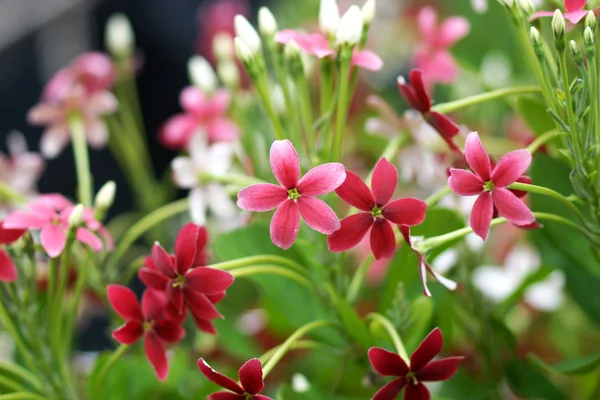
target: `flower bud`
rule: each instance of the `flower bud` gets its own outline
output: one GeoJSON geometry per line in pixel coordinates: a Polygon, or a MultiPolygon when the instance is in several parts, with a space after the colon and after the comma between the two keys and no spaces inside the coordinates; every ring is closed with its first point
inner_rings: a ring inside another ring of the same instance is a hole
{"type": "Polygon", "coordinates": [[[224,32],[219,32],[214,36],[213,43],[213,52],[217,60],[230,59],[234,57],[235,51],[233,43],[233,38],[228,32],[222,31],[224,32]]]}
{"type": "Polygon", "coordinates": [[[577,65],[582,65],[583,61],[583,57],[580,49],[577,43],[573,40],[572,40],[570,41],[569,42],[569,47],[574,60],[577,65]]]}
{"type": "Polygon", "coordinates": [[[361,9],[362,18],[363,20],[363,24],[366,26],[370,26],[373,21],[375,17],[375,0],[367,0],[361,9]]]}
{"type": "Polygon", "coordinates": [[[70,228],[75,228],[81,225],[83,221],[83,216],[85,209],[83,204],[77,204],[73,209],[70,214],[68,219],[68,223],[70,228]]]}
{"type": "Polygon", "coordinates": [[[291,41],[287,43],[284,50],[284,55],[287,61],[293,61],[299,59],[301,55],[301,52],[299,47],[296,41],[292,40],[291,41]]]}
{"type": "Polygon", "coordinates": [[[590,58],[594,57],[595,51],[595,36],[591,27],[589,26],[585,28],[583,36],[584,38],[584,43],[586,54],[590,58]]]}
{"type": "Polygon", "coordinates": [[[230,60],[225,60],[218,63],[217,68],[217,73],[220,79],[226,87],[230,88],[234,88],[238,87],[240,80],[240,76],[239,72],[238,67],[234,61],[230,60]]]}
{"type": "Polygon", "coordinates": [[[530,31],[530,38],[535,52],[538,58],[543,58],[545,55],[543,46],[540,34],[537,28],[531,26],[530,31]]]}
{"type": "Polygon", "coordinates": [[[274,36],[278,29],[278,26],[275,18],[271,11],[266,7],[262,6],[259,10],[258,17],[258,24],[261,35],[266,38],[270,38],[274,36]]]}
{"type": "Polygon", "coordinates": [[[350,7],[341,19],[336,34],[336,45],[342,45],[344,44],[353,46],[359,43],[362,35],[363,25],[362,15],[358,6],[355,5],[350,7]]]}
{"type": "Polygon", "coordinates": [[[555,37],[555,44],[560,51],[561,49],[561,45],[564,51],[565,39],[565,28],[566,30],[565,21],[563,15],[561,11],[557,9],[554,14],[552,21],[552,27],[553,33],[555,37]]]}
{"type": "Polygon", "coordinates": [[[132,27],[129,20],[125,14],[121,13],[117,13],[110,16],[108,20],[105,32],[105,45],[111,54],[123,57],[130,56],[134,50],[134,35],[132,27]]]}
{"type": "Polygon", "coordinates": [[[319,24],[320,30],[324,33],[329,36],[334,36],[338,28],[340,21],[339,9],[338,7],[337,0],[321,0],[319,14],[319,24]]]}
{"type": "Polygon", "coordinates": [[[590,27],[593,33],[594,30],[595,32],[596,26],[596,17],[593,10],[592,12],[591,9],[587,14],[584,21],[585,25],[585,27],[590,27]]]}
{"type": "Polygon", "coordinates": [[[535,10],[530,0],[518,0],[520,8],[522,9],[525,14],[525,15],[530,16],[535,12],[535,10]]]}
{"type": "Polygon", "coordinates": [[[234,24],[236,36],[242,39],[247,45],[247,46],[251,51],[254,54],[260,51],[261,47],[261,40],[259,35],[252,25],[248,21],[243,15],[239,14],[234,17],[234,24]]]}
{"type": "Polygon", "coordinates": [[[109,209],[112,205],[114,201],[116,190],[116,185],[114,181],[107,181],[101,188],[96,195],[94,203],[94,207],[97,209],[105,210],[109,209]]]}
{"type": "Polygon", "coordinates": [[[254,57],[253,52],[245,41],[238,37],[234,38],[234,44],[237,56],[243,63],[247,64],[252,62],[254,57]]]}
{"type": "Polygon", "coordinates": [[[218,84],[216,75],[212,67],[204,57],[198,56],[193,56],[188,63],[188,72],[191,83],[199,88],[206,93],[212,93],[216,89],[218,84]]]}

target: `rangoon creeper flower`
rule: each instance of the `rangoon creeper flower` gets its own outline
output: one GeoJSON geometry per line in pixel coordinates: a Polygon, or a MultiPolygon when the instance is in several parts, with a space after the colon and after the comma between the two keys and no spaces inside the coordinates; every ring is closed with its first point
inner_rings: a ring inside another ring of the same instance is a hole
{"type": "Polygon", "coordinates": [[[212,382],[226,389],[231,392],[217,392],[212,394],[207,397],[208,400],[273,400],[270,398],[260,394],[264,387],[262,368],[260,361],[255,358],[248,361],[242,365],[238,372],[240,385],[232,379],[216,371],[201,357],[197,362],[198,367],[203,375],[212,382]]]}
{"type": "Polygon", "coordinates": [[[122,13],[115,13],[108,18],[105,34],[105,44],[110,53],[114,55],[124,57],[131,56],[135,47],[135,40],[132,26],[127,16],[122,13]]]}
{"type": "Polygon", "coordinates": [[[376,259],[392,257],[396,249],[396,242],[392,224],[411,226],[417,225],[424,221],[427,205],[421,200],[414,198],[403,198],[390,202],[396,188],[398,180],[398,170],[384,158],[381,158],[375,167],[371,181],[372,189],[367,186],[358,175],[350,171],[346,171],[346,178],[343,184],[335,190],[336,194],[342,198],[345,202],[361,211],[342,220],[340,229],[335,232],[328,237],[329,250],[335,252],[345,251],[359,244],[365,235],[370,231],[370,243],[371,249],[376,259]]]}
{"type": "Polygon", "coordinates": [[[319,15],[318,19],[321,32],[328,36],[333,36],[336,34],[340,21],[340,17],[339,8],[336,0],[321,0],[320,4],[319,15]]]}
{"type": "MultiPolygon", "coordinates": [[[[4,249],[0,249],[0,282],[12,282],[16,280],[18,272],[16,267],[13,261],[4,249]]],[[[8,245],[13,243],[19,239],[26,231],[25,229],[8,229],[4,227],[4,222],[0,220],[0,244],[8,245]]]]}
{"type": "Polygon", "coordinates": [[[191,189],[189,196],[190,212],[192,221],[201,225],[205,224],[207,209],[215,216],[222,220],[231,220],[236,216],[237,210],[234,203],[230,198],[222,183],[214,182],[203,182],[202,173],[217,177],[223,175],[230,169],[234,150],[230,143],[216,143],[208,146],[206,136],[199,131],[191,140],[189,145],[190,157],[180,156],[175,158],[171,163],[175,181],[180,188],[191,189]]]}
{"type": "Polygon", "coordinates": [[[465,18],[459,17],[453,17],[449,18],[438,27],[437,24],[437,12],[431,7],[428,6],[421,9],[418,16],[418,27],[422,38],[422,42],[416,51],[413,57],[413,64],[424,72],[425,80],[425,86],[430,88],[437,82],[444,84],[451,84],[458,78],[459,70],[455,60],[448,49],[469,33],[470,27],[469,23],[465,18]]]}
{"type": "Polygon", "coordinates": [[[219,142],[228,142],[236,140],[239,134],[238,128],[234,122],[226,117],[230,102],[230,92],[225,89],[219,89],[209,96],[199,88],[190,86],[183,89],[180,95],[180,104],[185,112],[176,115],[167,120],[160,130],[159,139],[164,146],[174,150],[182,150],[188,148],[191,139],[197,132],[202,131],[206,132],[210,143],[219,142]]]}
{"type": "Polygon", "coordinates": [[[493,169],[489,157],[476,132],[472,132],[468,135],[465,146],[465,158],[473,172],[460,169],[450,169],[449,186],[456,193],[462,196],[479,196],[473,207],[470,219],[470,225],[475,233],[485,241],[487,237],[495,206],[501,216],[505,217],[508,221],[518,226],[526,226],[535,222],[535,218],[530,210],[518,197],[506,187],[518,180],[528,168],[532,160],[532,154],[526,150],[518,150],[508,153],[500,159],[493,169]]]}
{"type": "Polygon", "coordinates": [[[113,337],[120,343],[129,345],[133,344],[143,337],[146,356],[152,365],[159,380],[166,380],[168,373],[168,362],[166,354],[165,344],[177,343],[185,336],[185,332],[178,322],[166,318],[165,309],[168,301],[164,294],[148,289],[144,292],[140,305],[133,291],[126,287],[112,284],[107,287],[108,300],[117,314],[125,320],[125,324],[113,332],[113,337]]]}
{"type": "Polygon", "coordinates": [[[338,26],[336,33],[336,45],[346,45],[355,46],[360,42],[363,29],[363,20],[361,11],[359,7],[353,4],[342,17],[338,26]]]}
{"type": "Polygon", "coordinates": [[[32,195],[36,192],[35,184],[41,175],[45,164],[43,159],[38,153],[28,152],[26,140],[21,133],[16,131],[9,133],[7,141],[8,151],[7,155],[0,153],[0,180],[19,193],[27,196],[32,195]]]}
{"type": "Polygon", "coordinates": [[[340,223],[334,211],[323,201],[315,197],[329,193],[340,186],[346,178],[346,174],[344,166],[338,163],[329,163],[318,166],[310,170],[300,180],[300,162],[298,154],[290,141],[286,140],[277,140],[272,145],[270,151],[270,162],[273,173],[280,185],[267,183],[248,186],[239,192],[237,206],[245,210],[261,212],[277,209],[272,219],[270,227],[270,238],[275,245],[284,249],[290,248],[297,238],[300,222],[300,215],[304,219],[308,226],[317,231],[327,235],[331,234],[340,228],[340,223]]]}
{"type": "Polygon", "coordinates": [[[204,57],[198,56],[193,56],[188,63],[188,73],[192,84],[196,86],[203,92],[209,94],[213,93],[217,87],[218,83],[217,77],[211,65],[204,57]]]}
{"type": "Polygon", "coordinates": [[[260,33],[264,36],[262,37],[271,38],[276,33],[277,29],[277,23],[275,18],[269,8],[263,6],[259,10],[258,16],[259,26],[260,33]]]}
{"type": "Polygon", "coordinates": [[[465,358],[461,356],[445,358],[433,361],[433,358],[441,352],[443,345],[443,337],[439,328],[435,328],[421,343],[411,355],[409,365],[397,354],[381,348],[375,347],[369,349],[368,356],[371,364],[377,373],[383,376],[395,376],[394,380],[382,387],[371,400],[394,400],[404,388],[404,400],[430,400],[430,392],[422,382],[444,381],[451,378],[457,370],[460,362],[465,358]]]}
{"type": "MultiPolygon", "coordinates": [[[[585,17],[588,12],[585,8],[587,0],[564,0],[564,6],[566,11],[563,15],[565,19],[569,20],[571,23],[576,24],[585,17]]],[[[554,17],[556,11],[539,11],[534,14],[530,17],[530,21],[534,20],[541,17],[554,17]]]]}

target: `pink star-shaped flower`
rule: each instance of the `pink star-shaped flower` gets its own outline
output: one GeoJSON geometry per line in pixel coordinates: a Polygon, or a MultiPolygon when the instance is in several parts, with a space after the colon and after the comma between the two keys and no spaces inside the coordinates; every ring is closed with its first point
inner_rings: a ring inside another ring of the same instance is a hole
{"type": "MultiPolygon", "coordinates": [[[[584,18],[589,11],[584,8],[588,0],[564,0],[564,4],[566,12],[563,14],[565,19],[569,21],[574,24],[577,24],[580,20],[584,18]]],[[[554,11],[540,11],[535,13],[530,17],[530,21],[534,20],[541,17],[554,17],[554,11]]]]}

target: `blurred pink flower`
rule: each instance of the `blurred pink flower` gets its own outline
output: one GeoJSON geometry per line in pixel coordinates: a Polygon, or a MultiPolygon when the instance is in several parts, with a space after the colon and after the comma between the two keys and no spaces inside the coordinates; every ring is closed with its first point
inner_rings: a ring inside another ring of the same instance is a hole
{"type": "Polygon", "coordinates": [[[214,94],[208,95],[197,87],[189,86],[182,91],[180,97],[180,104],[185,112],[176,115],[167,120],[159,132],[159,139],[163,145],[174,150],[180,150],[187,149],[191,139],[195,133],[202,131],[207,132],[209,143],[220,142],[228,142],[236,140],[239,134],[239,130],[236,124],[226,116],[230,101],[230,93],[225,89],[219,89],[214,94]]]}
{"type": "MultiPolygon", "coordinates": [[[[569,20],[571,23],[576,24],[585,17],[588,11],[584,8],[588,0],[564,0],[564,5],[567,12],[563,14],[565,19],[569,20]]],[[[530,17],[530,21],[534,20],[541,17],[554,17],[554,11],[539,11],[534,14],[530,17]]]]}
{"type": "Polygon", "coordinates": [[[7,142],[9,151],[7,155],[0,153],[0,181],[5,183],[18,192],[24,195],[29,195],[34,194],[36,190],[35,185],[43,171],[44,165],[44,159],[37,153],[29,152],[24,138],[22,134],[18,132],[11,132],[8,136],[7,142]]]}
{"type": "Polygon", "coordinates": [[[468,34],[470,27],[469,23],[465,18],[459,17],[452,17],[447,19],[439,27],[437,23],[437,12],[432,8],[427,6],[421,9],[418,16],[418,28],[422,38],[422,42],[415,52],[413,59],[413,63],[417,68],[421,69],[426,80],[426,86],[430,88],[434,83],[451,84],[458,78],[459,71],[456,62],[448,49],[462,38],[468,34]]]}

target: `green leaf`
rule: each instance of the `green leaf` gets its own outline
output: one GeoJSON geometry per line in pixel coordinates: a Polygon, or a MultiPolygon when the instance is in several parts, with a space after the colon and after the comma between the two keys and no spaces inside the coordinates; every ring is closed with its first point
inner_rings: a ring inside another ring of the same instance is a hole
{"type": "Polygon", "coordinates": [[[528,96],[522,96],[517,101],[517,109],[520,115],[525,121],[531,130],[538,135],[542,134],[555,128],[555,126],[551,118],[548,114],[546,104],[540,99],[528,96]]]}
{"type": "Polygon", "coordinates": [[[433,314],[434,306],[433,300],[429,297],[421,296],[414,301],[411,306],[411,324],[407,330],[407,332],[402,335],[406,342],[407,349],[415,349],[421,342],[429,332],[428,331],[433,314]]]}
{"type": "Polygon", "coordinates": [[[529,362],[543,371],[560,374],[569,375],[580,375],[590,373],[596,370],[600,365],[600,354],[592,355],[587,357],[565,361],[555,364],[548,364],[534,354],[528,354],[527,357],[529,362]]]}
{"type": "Polygon", "coordinates": [[[363,320],[360,319],[354,310],[347,301],[332,290],[331,294],[334,305],[339,314],[341,320],[346,332],[358,343],[365,349],[374,346],[374,340],[363,320]]]}
{"type": "Polygon", "coordinates": [[[514,392],[520,397],[549,400],[564,400],[568,398],[551,382],[543,375],[524,361],[519,359],[514,359],[507,367],[505,371],[508,382],[514,392]]]}

